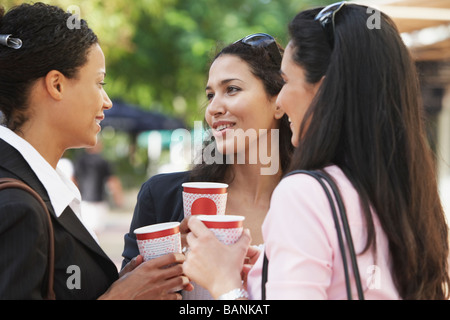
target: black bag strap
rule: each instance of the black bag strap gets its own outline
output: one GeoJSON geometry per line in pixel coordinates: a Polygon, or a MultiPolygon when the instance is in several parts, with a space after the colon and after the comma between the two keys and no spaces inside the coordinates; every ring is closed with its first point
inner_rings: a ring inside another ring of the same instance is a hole
{"type": "Polygon", "coordinates": [[[48,249],[49,252],[48,257],[48,276],[47,293],[44,299],[49,300],[55,300],[54,285],[54,238],[53,227],[50,214],[45,204],[39,194],[26,184],[20,180],[9,178],[0,178],[0,190],[9,189],[14,188],[23,190],[29,193],[38,201],[45,211],[48,224],[48,234],[49,238],[48,249]]]}
{"type": "Polygon", "coordinates": [[[265,250],[264,251],[262,274],[262,282],[261,286],[262,294],[262,300],[266,300],[266,285],[268,278],[268,259],[265,250]]]}
{"type": "MultiPolygon", "coordinates": [[[[346,211],[340,194],[337,186],[328,174],[322,171],[295,170],[287,174],[285,177],[295,174],[306,174],[312,176],[320,183],[324,190],[329,201],[336,229],[343,262],[345,276],[347,295],[348,300],[352,300],[351,285],[348,267],[347,254],[341,229],[343,228],[349,251],[350,258],[357,288],[358,299],[364,300],[364,296],[361,281],[360,275],[353,243],[348,222],[346,211]],[[340,220],[337,212],[335,204],[329,190],[324,181],[326,181],[330,187],[336,200],[340,214],[340,220]]],[[[262,273],[262,299],[266,300],[266,287],[268,268],[268,261],[265,251],[264,256],[262,273]]]]}

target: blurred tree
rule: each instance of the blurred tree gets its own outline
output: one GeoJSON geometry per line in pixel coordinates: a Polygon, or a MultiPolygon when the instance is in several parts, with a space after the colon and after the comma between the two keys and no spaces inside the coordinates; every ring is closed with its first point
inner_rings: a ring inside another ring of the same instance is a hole
{"type": "MultiPolygon", "coordinates": [[[[146,109],[156,110],[184,119],[188,126],[192,126],[194,120],[203,120],[203,108],[206,104],[204,89],[210,62],[218,48],[252,33],[263,32],[272,34],[285,46],[287,39],[287,24],[300,10],[333,2],[329,0],[164,0],[111,0],[107,1],[93,0],[55,0],[42,2],[57,5],[66,10],[78,8],[82,18],[87,20],[90,26],[98,35],[107,60],[107,83],[106,90],[112,99],[118,98],[141,106],[146,109]]],[[[2,4],[7,9],[24,1],[2,0],[2,4]]]]}

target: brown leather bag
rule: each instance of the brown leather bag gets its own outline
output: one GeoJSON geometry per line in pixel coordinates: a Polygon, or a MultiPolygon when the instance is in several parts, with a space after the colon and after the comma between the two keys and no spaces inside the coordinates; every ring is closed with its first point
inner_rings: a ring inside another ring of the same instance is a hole
{"type": "Polygon", "coordinates": [[[41,205],[45,211],[47,216],[48,224],[49,241],[48,248],[49,253],[48,256],[48,289],[47,294],[45,298],[47,300],[55,300],[54,285],[53,287],[54,279],[54,238],[53,227],[50,214],[45,204],[39,194],[26,184],[19,180],[11,178],[0,178],[0,190],[15,188],[20,189],[26,191],[35,197],[41,205]]]}

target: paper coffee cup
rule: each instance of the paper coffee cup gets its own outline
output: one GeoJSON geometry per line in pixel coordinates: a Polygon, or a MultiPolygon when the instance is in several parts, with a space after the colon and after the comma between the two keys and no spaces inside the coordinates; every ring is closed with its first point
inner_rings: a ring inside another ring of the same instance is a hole
{"type": "Polygon", "coordinates": [[[190,182],[182,184],[183,190],[183,204],[185,217],[193,215],[224,215],[225,213],[227,198],[227,191],[228,185],[223,183],[209,182],[190,182]]]}
{"type": "Polygon", "coordinates": [[[179,222],[169,222],[165,223],[161,223],[142,227],[133,231],[136,234],[137,242],[140,254],[144,257],[144,261],[146,261],[171,253],[181,252],[181,237],[179,228],[180,224],[179,222]]]}
{"type": "Polygon", "coordinates": [[[225,244],[232,244],[236,242],[241,236],[243,231],[243,223],[245,219],[245,216],[231,215],[214,216],[206,215],[200,215],[196,217],[205,224],[206,228],[207,227],[214,233],[218,240],[225,244]]]}

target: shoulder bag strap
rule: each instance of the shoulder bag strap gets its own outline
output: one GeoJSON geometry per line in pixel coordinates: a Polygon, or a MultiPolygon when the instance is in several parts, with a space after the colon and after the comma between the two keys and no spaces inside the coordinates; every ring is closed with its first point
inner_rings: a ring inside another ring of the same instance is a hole
{"type": "Polygon", "coordinates": [[[264,255],[262,273],[262,283],[261,287],[262,293],[262,300],[266,300],[266,286],[268,274],[268,259],[265,251],[265,249],[263,253],[264,255]]]}
{"type": "MultiPolygon", "coordinates": [[[[287,174],[285,177],[295,174],[301,174],[301,173],[309,175],[313,177],[320,183],[324,190],[329,201],[336,229],[343,262],[346,283],[347,297],[350,301],[352,298],[351,287],[348,268],[347,255],[343,239],[340,220],[332,197],[328,189],[323,180],[327,182],[331,188],[339,208],[341,218],[348,247],[358,293],[358,299],[363,300],[364,298],[359,271],[356,259],[356,254],[354,248],[347,217],[345,207],[337,187],[331,178],[326,173],[317,171],[296,170],[287,174]]],[[[266,300],[266,290],[265,286],[267,281],[268,260],[264,251],[263,271],[262,278],[262,299],[266,300]]]]}
{"type": "Polygon", "coordinates": [[[0,190],[15,188],[17,189],[21,189],[29,193],[38,201],[45,211],[47,216],[49,241],[48,248],[49,253],[48,256],[48,289],[47,296],[44,298],[47,300],[55,300],[54,285],[54,238],[53,227],[50,214],[45,204],[39,194],[26,184],[20,180],[9,178],[0,178],[0,190]]]}
{"type": "MultiPolygon", "coordinates": [[[[341,196],[339,190],[337,186],[331,177],[324,171],[317,171],[316,173],[329,184],[334,194],[339,209],[342,226],[347,243],[349,254],[358,294],[358,299],[364,300],[364,296],[361,281],[357,260],[353,242],[351,234],[345,207],[341,196]]],[[[342,255],[342,256],[344,260],[344,255],[342,255]]]]}

